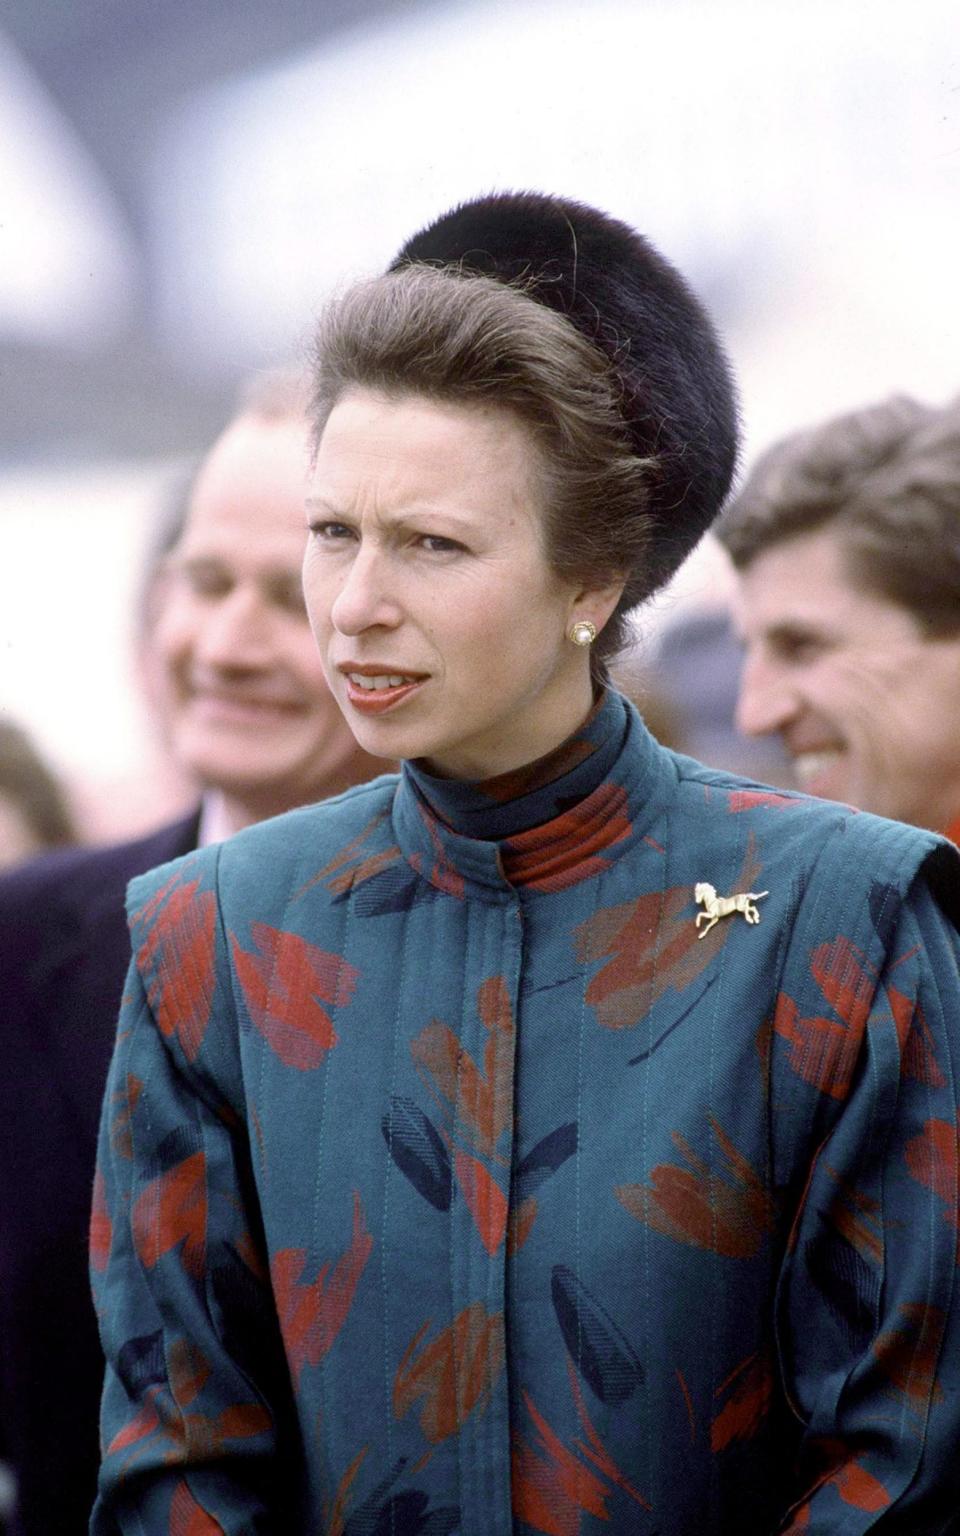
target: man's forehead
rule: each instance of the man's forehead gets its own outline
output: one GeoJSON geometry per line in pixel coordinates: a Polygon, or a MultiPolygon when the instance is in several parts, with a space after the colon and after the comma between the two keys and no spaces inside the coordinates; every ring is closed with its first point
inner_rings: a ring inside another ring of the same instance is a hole
{"type": "Polygon", "coordinates": [[[225,509],[214,516],[189,516],[180,539],[172,552],[172,563],[176,566],[194,565],[199,563],[216,564],[227,570],[243,573],[299,573],[306,539],[306,530],[302,523],[283,518],[231,516],[225,509]]]}
{"type": "Polygon", "coordinates": [[[807,605],[813,610],[819,606],[824,594],[834,594],[838,588],[852,592],[859,591],[860,587],[850,563],[844,541],[830,530],[820,529],[779,540],[762,548],[740,573],[739,589],[750,594],[752,604],[768,595],[780,605],[807,605]]]}

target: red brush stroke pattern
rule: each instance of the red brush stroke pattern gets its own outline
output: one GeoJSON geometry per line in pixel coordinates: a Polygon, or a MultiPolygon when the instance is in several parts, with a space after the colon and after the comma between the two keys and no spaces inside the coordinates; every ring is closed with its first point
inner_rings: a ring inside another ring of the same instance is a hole
{"type": "Polygon", "coordinates": [[[839,1176],[833,1168],[824,1163],[824,1171],[837,1186],[837,1198],[832,1201],[824,1216],[836,1230],[868,1263],[875,1264],[883,1259],[882,1211],[877,1200],[860,1192],[839,1176]]]}
{"type": "Polygon", "coordinates": [[[650,1505],[631,1485],[609,1455],[590,1420],[574,1368],[567,1362],[568,1377],[577,1411],[586,1439],[574,1439],[572,1451],[559,1439],[526,1391],[522,1396],[536,1434],[532,1445],[515,1430],[511,1447],[513,1516],[548,1536],[579,1536],[584,1512],[606,1522],[611,1518],[606,1504],[612,1493],[604,1478],[646,1510],[650,1505]]]}
{"type": "Polygon", "coordinates": [[[326,1521],[327,1536],[342,1536],[346,1527],[349,1494],[361,1466],[369,1450],[369,1446],[363,1446],[341,1476],[330,1513],[326,1521]]]}
{"type": "Polygon", "coordinates": [[[798,1005],[785,991],[778,995],[773,1021],[774,1032],[790,1044],[789,1065],[803,1080],[832,1098],[843,1102],[849,1093],[877,983],[876,971],[867,961],[862,951],[843,935],[833,941],[819,946],[811,956],[811,971],[824,998],[838,1017],[801,1017],[798,1005]]]}
{"type": "Polygon", "coordinates": [[[960,1210],[957,1193],[960,1174],[960,1114],[955,1122],[938,1119],[927,1120],[919,1134],[906,1143],[905,1154],[906,1165],[911,1176],[944,1202],[943,1218],[958,1232],[957,1261],[960,1265],[960,1210]]]}
{"type": "Polygon", "coordinates": [[[687,885],[649,893],[635,900],[601,910],[573,931],[577,960],[582,964],[609,956],[605,964],[589,982],[584,996],[602,1027],[613,1030],[632,1029],[669,987],[681,992],[700,975],[723,945],[726,931],[719,924],[698,942],[693,916],[691,888],[687,885]]]}
{"type": "Polygon", "coordinates": [[[771,1196],[753,1169],[712,1117],[709,1122],[725,1162],[722,1172],[713,1172],[677,1132],[672,1138],[689,1167],[661,1164],[652,1169],[650,1185],[621,1185],[614,1190],[617,1199],[632,1216],[666,1236],[684,1244],[713,1251],[726,1257],[751,1258],[759,1251],[764,1236],[773,1227],[773,1206],[771,1196]]]}
{"type": "MultiPolygon", "coordinates": [[[[648,893],[633,901],[602,909],[572,931],[577,960],[583,965],[604,958],[607,962],[588,983],[585,996],[601,1026],[614,1030],[632,1029],[669,988],[682,993],[704,972],[734,930],[720,922],[700,939],[696,928],[692,886],[686,885],[648,893]]],[[[751,836],[737,882],[736,889],[752,889],[761,871],[751,836]]]]}
{"type": "Polygon", "coordinates": [[[537,1197],[530,1195],[521,1204],[510,1209],[508,1219],[507,1250],[511,1257],[520,1250],[528,1238],[538,1210],[537,1197]]]}
{"type": "Polygon", "coordinates": [[[455,1155],[455,1169],[458,1182],[486,1251],[492,1256],[497,1250],[505,1237],[509,1209],[507,1196],[482,1164],[464,1151],[458,1150],[455,1155]]]}
{"type": "Polygon", "coordinates": [[[774,791],[739,790],[727,792],[728,811],[734,815],[757,808],[782,809],[797,803],[795,799],[774,791]]]}
{"type": "Polygon", "coordinates": [[[98,1168],[95,1173],[89,1234],[90,1257],[93,1269],[98,1273],[104,1273],[108,1266],[112,1242],[112,1223],[107,1205],[105,1183],[102,1171],[98,1168]]]}
{"type": "Polygon", "coordinates": [[[890,1505],[891,1499],[884,1485],[855,1459],[850,1459],[829,1479],[836,1487],[841,1499],[851,1507],[871,1513],[878,1513],[890,1505]]]}
{"type": "Polygon", "coordinates": [[[608,869],[611,863],[604,853],[630,835],[632,829],[626,789],[608,781],[583,802],[551,820],[546,829],[536,827],[507,839],[501,849],[504,873],[512,883],[546,891],[556,892],[608,869]]]}
{"type": "Polygon", "coordinates": [[[301,1279],[306,1263],[306,1251],[301,1248],[280,1249],[271,1260],[271,1276],[282,1333],[291,1369],[297,1381],[305,1365],[317,1365],[330,1350],[348,1315],[357,1287],[373,1248],[373,1239],[366,1228],[359,1194],[355,1193],[351,1243],[330,1272],[330,1262],[324,1263],[313,1283],[302,1284],[301,1279]]]}
{"type": "Polygon", "coordinates": [[[192,857],[184,860],[182,866],[161,885],[141,907],[132,909],[131,920],[135,925],[144,922],[152,923],[170,894],[180,883],[194,861],[192,857]]]}
{"type": "Polygon", "coordinates": [[[359,973],[341,957],[314,946],[296,934],[257,923],[251,924],[251,936],[260,954],[249,953],[241,949],[235,935],[230,938],[235,967],[253,1023],[283,1063],[300,1071],[315,1069],[338,1040],[330,1015],[319,1003],[343,1007],[352,997],[359,973]]]}
{"type": "Polygon", "coordinates": [[[168,1353],[168,1376],[174,1399],[180,1408],[184,1409],[194,1401],[211,1376],[211,1365],[199,1349],[184,1338],[173,1340],[168,1353]]]}
{"type": "Polygon", "coordinates": [[[377,854],[364,856],[362,852],[365,843],[377,828],[382,825],[389,813],[383,810],[370,820],[359,833],[340,849],[335,856],[295,893],[293,900],[298,900],[319,883],[324,882],[332,894],[341,895],[355,885],[367,879],[400,856],[400,848],[394,846],[377,854]]]}
{"type": "Polygon", "coordinates": [[[813,1502],[821,1488],[834,1487],[842,1501],[851,1507],[867,1513],[879,1513],[891,1504],[891,1497],[884,1485],[872,1474],[842,1441],[823,1439],[811,1448],[825,1467],[815,1489],[794,1512],[789,1533],[805,1532],[809,1527],[813,1511],[813,1502]]]}
{"type": "Polygon", "coordinates": [[[435,887],[458,900],[463,900],[465,892],[465,882],[461,873],[448,857],[440,831],[439,823],[431,811],[421,802],[419,810],[433,849],[434,861],[428,874],[424,869],[422,857],[418,854],[409,860],[419,873],[423,873],[435,887]]]}
{"type": "Polygon", "coordinates": [[[514,1517],[548,1536],[579,1536],[582,1511],[604,1521],[610,1519],[606,1501],[610,1493],[604,1483],[570,1451],[565,1447],[536,1408],[528,1393],[523,1393],[524,1401],[537,1432],[537,1447],[529,1446],[520,1434],[514,1434],[511,1459],[512,1506],[514,1517]]]}
{"type": "Polygon", "coordinates": [[[254,1403],[232,1405],[213,1418],[198,1413],[185,1415],[173,1428],[180,1445],[165,1458],[172,1463],[182,1462],[186,1458],[196,1463],[221,1457],[226,1441],[251,1438],[269,1430],[273,1423],[265,1407],[254,1403]]]}
{"type": "Polygon", "coordinates": [[[832,942],[817,946],[811,957],[811,971],[823,995],[842,1021],[853,1033],[860,1035],[866,1025],[877,983],[877,972],[869,962],[861,949],[844,936],[840,936],[832,942]]]}
{"type": "Polygon", "coordinates": [[[942,1309],[919,1303],[900,1305],[897,1312],[901,1324],[878,1335],[873,1344],[873,1352],[882,1370],[893,1385],[919,1408],[942,1399],[943,1392],[935,1376],[945,1325],[945,1315],[942,1309]]]}
{"type": "Polygon", "coordinates": [[[141,1409],[114,1437],[107,1448],[108,1455],[133,1447],[138,1447],[128,1464],[135,1461],[146,1448],[143,1444],[162,1426],[167,1446],[162,1458],[166,1464],[182,1464],[186,1459],[196,1462],[221,1457],[226,1441],[251,1437],[270,1429],[272,1421],[266,1409],[256,1402],[231,1405],[213,1418],[201,1412],[188,1412],[212,1374],[210,1365],[201,1352],[183,1338],[172,1343],[168,1359],[168,1387],[155,1385],[148,1388],[141,1409]]]}
{"type": "Polygon", "coordinates": [[[145,1395],[145,1401],[137,1413],[114,1436],[106,1447],[105,1455],[109,1456],[150,1437],[160,1425],[160,1419],[156,1404],[159,1393],[157,1388],[150,1388],[145,1395]]]}
{"type": "Polygon", "coordinates": [[[461,1048],[459,1039],[449,1027],[437,1020],[431,1021],[411,1043],[411,1053],[417,1066],[424,1071],[439,1097],[455,1110],[458,1130],[464,1132],[477,1149],[489,1156],[493,1154],[497,1143],[511,1122],[513,1111],[513,1051],[514,1019],[509,993],[502,977],[494,975],[478,987],[477,1002],[479,1015],[490,1037],[484,1049],[483,1070],[479,1069],[472,1056],[461,1048]]]}
{"type": "Polygon", "coordinates": [[[181,885],[167,884],[143,910],[144,917],[153,912],[152,923],[137,950],[137,963],[143,974],[152,976],[146,991],[161,1033],[168,1038],[177,1037],[188,1060],[194,1061],[200,1049],[210,1016],[215,986],[214,968],[215,952],[216,900],[212,891],[201,891],[197,880],[181,885]],[[158,911],[153,910],[164,895],[166,899],[158,911]]]}
{"type": "Polygon", "coordinates": [[[801,1536],[810,1529],[811,1509],[809,1502],[806,1502],[795,1510],[789,1526],[783,1531],[782,1536],[801,1536]]]}
{"type": "Polygon", "coordinates": [[[603,1444],[588,1415],[584,1398],[573,1364],[569,1358],[566,1363],[569,1383],[579,1418],[587,1437],[587,1442],[578,1439],[573,1442],[575,1448],[592,1463],[619,1488],[626,1492],[631,1499],[645,1509],[649,1510],[651,1506],[628,1481],[612,1459],[603,1444]]]}
{"type": "Polygon", "coordinates": [[[779,992],[773,1019],[773,1032],[791,1045],[789,1060],[792,1070],[807,1083],[833,1098],[842,1101],[848,1096],[861,1042],[846,1026],[823,1016],[801,1017],[796,1002],[784,992],[779,992]]]}
{"type": "Polygon", "coordinates": [[[220,1523],[207,1513],[194,1498],[186,1482],[182,1480],[177,1483],[173,1493],[170,1509],[169,1536],[224,1536],[224,1530],[220,1523]]]}
{"type": "Polygon", "coordinates": [[[144,1267],[153,1268],[162,1256],[182,1243],[181,1263],[186,1271],[196,1278],[202,1274],[205,1262],[207,1217],[206,1166],[204,1152],[197,1152],[150,1182],[137,1199],[132,1212],[132,1231],[137,1252],[144,1267]]]}
{"type": "Polygon", "coordinates": [[[937,1061],[934,1041],[922,1009],[913,997],[906,995],[888,983],[886,991],[901,1050],[903,1076],[917,1081],[929,1087],[938,1088],[945,1086],[946,1079],[937,1061]]]}
{"type": "Polygon", "coordinates": [[[690,1443],[693,1447],[696,1443],[696,1421],[692,1398],[685,1377],[678,1367],[674,1369],[683,1398],[688,1418],[690,1433],[690,1443]]]}
{"type": "Polygon", "coordinates": [[[111,1149],[115,1155],[129,1161],[133,1156],[132,1133],[132,1119],[140,1095],[144,1086],[142,1081],[133,1074],[127,1073],[124,1088],[118,1090],[113,1097],[112,1103],[117,1107],[110,1128],[110,1139],[111,1149]]]}
{"type": "Polygon", "coordinates": [[[711,1425],[711,1448],[715,1454],[726,1449],[731,1443],[751,1439],[761,1428],[768,1414],[773,1394],[773,1377],[769,1362],[765,1357],[754,1354],[741,1363],[727,1380],[716,1391],[716,1396],[721,1397],[736,1382],[723,1407],[715,1416],[711,1425]]]}
{"type": "Polygon", "coordinates": [[[414,1404],[422,1400],[419,1423],[429,1443],[436,1444],[458,1432],[469,1415],[486,1402],[504,1366],[505,1348],[503,1313],[489,1314],[481,1301],[464,1308],[433,1342],[420,1349],[431,1323],[429,1319],[411,1340],[396,1370],[393,1393],[393,1414],[402,1419],[414,1404]]]}

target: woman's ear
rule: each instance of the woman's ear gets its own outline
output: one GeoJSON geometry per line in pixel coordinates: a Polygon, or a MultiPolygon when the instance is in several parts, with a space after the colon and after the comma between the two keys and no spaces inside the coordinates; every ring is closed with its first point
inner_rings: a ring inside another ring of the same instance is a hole
{"type": "Polygon", "coordinates": [[[599,634],[613,613],[622,595],[626,582],[626,576],[617,576],[602,584],[585,586],[577,592],[571,604],[569,625],[584,621],[591,623],[599,634]]]}

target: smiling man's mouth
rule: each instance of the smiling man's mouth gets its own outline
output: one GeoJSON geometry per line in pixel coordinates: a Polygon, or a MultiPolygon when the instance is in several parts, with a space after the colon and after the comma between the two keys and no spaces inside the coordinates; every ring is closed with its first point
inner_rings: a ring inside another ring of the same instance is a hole
{"type": "Polygon", "coordinates": [[[792,763],[799,783],[804,787],[814,782],[834,767],[843,755],[843,748],[838,747],[813,751],[803,751],[792,755],[792,763]]]}
{"type": "Polygon", "coordinates": [[[287,696],[271,696],[260,694],[245,694],[196,689],[191,694],[191,702],[200,709],[212,713],[247,715],[269,714],[284,715],[302,712],[302,703],[287,696]]]}

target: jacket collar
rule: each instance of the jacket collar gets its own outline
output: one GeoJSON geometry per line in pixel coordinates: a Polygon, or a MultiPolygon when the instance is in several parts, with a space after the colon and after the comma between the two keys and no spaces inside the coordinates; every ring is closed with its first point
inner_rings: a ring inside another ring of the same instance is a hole
{"type": "Polygon", "coordinates": [[[437,779],[416,762],[403,763],[394,810],[398,841],[407,860],[437,888],[462,897],[468,885],[483,888],[493,900],[519,886],[554,892],[599,874],[649,829],[677,780],[671,757],[655,744],[632,705],[614,691],[604,693],[582,727],[550,754],[518,772],[477,783],[437,779]]]}

